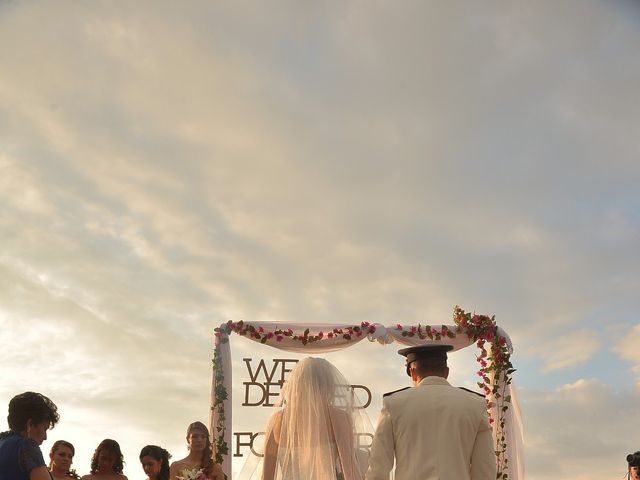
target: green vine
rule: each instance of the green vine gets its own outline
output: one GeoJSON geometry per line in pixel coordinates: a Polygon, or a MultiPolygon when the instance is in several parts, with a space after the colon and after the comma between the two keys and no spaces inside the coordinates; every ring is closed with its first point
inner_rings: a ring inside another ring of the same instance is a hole
{"type": "Polygon", "coordinates": [[[495,443],[494,447],[497,461],[497,480],[508,480],[508,466],[506,432],[506,413],[511,402],[511,397],[506,394],[507,386],[512,383],[512,374],[516,371],[511,363],[509,351],[505,337],[499,335],[494,316],[479,315],[467,313],[457,305],[454,309],[454,321],[459,331],[467,334],[468,338],[473,339],[480,350],[480,354],[477,358],[481,368],[477,372],[481,379],[477,384],[487,395],[492,394],[495,400],[495,406],[487,399],[487,407],[489,414],[489,422],[496,428],[495,443]],[[497,418],[493,418],[490,411],[494,406],[497,413],[497,418]],[[491,343],[488,350],[486,345],[487,342],[491,343]],[[493,373],[493,382],[490,381],[493,373]]]}
{"type": "Polygon", "coordinates": [[[301,335],[295,334],[292,329],[276,329],[272,331],[267,331],[261,326],[256,327],[241,320],[237,322],[229,321],[214,330],[214,334],[220,341],[224,343],[228,341],[227,336],[233,332],[241,336],[246,336],[255,340],[263,344],[267,343],[280,342],[287,337],[304,345],[322,340],[328,340],[342,338],[350,341],[353,337],[359,337],[365,334],[371,334],[376,331],[376,327],[368,322],[362,322],[358,325],[354,325],[342,328],[335,328],[326,332],[320,331],[312,335],[308,328],[301,335]]]}
{"type": "Polygon", "coordinates": [[[228,393],[224,383],[224,377],[222,365],[222,360],[220,352],[216,345],[214,352],[213,364],[214,376],[214,394],[215,398],[213,408],[217,413],[216,422],[214,426],[216,432],[214,437],[215,457],[215,462],[221,465],[224,459],[228,454],[229,449],[225,439],[225,412],[224,403],[228,397],[228,393]]]}

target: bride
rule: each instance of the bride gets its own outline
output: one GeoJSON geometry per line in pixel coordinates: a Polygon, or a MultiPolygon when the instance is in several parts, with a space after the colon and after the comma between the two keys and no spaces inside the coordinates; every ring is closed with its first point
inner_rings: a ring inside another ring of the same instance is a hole
{"type": "Polygon", "coordinates": [[[264,445],[264,457],[253,473],[248,461],[240,475],[239,479],[284,480],[363,480],[369,453],[358,446],[358,441],[371,432],[371,426],[362,408],[358,408],[357,400],[349,384],[336,367],[324,359],[309,357],[298,362],[283,387],[274,412],[267,424],[264,445]]]}

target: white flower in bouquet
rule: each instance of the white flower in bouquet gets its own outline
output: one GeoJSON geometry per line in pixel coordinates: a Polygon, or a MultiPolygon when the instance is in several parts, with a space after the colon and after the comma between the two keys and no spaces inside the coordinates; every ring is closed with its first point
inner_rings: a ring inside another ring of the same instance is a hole
{"type": "Polygon", "coordinates": [[[198,480],[202,477],[204,477],[204,474],[203,469],[199,469],[193,468],[195,469],[186,469],[182,470],[181,475],[176,477],[179,480],[198,480]]]}

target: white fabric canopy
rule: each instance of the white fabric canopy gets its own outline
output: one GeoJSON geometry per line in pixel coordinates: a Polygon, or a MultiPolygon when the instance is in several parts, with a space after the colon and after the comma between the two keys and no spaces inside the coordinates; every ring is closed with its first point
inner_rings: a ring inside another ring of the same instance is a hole
{"type": "MultiPolygon", "coordinates": [[[[307,324],[264,322],[244,322],[240,335],[278,349],[291,352],[312,354],[329,352],[347,348],[365,339],[382,344],[388,344],[394,342],[410,346],[428,343],[438,343],[452,345],[454,351],[475,344],[475,340],[460,332],[452,338],[445,335],[437,339],[421,339],[416,335],[405,335],[419,326],[406,325],[386,327],[380,324],[363,324],[359,326],[343,324],[307,324]],[[301,341],[300,337],[308,338],[310,341],[301,341]],[[270,332],[270,337],[265,341],[264,337],[270,332]],[[272,332],[279,331],[279,335],[272,332]]],[[[214,343],[215,353],[210,405],[209,425],[213,436],[222,439],[227,445],[231,445],[232,421],[232,388],[231,348],[227,323],[217,329],[214,343]],[[216,406],[216,390],[222,387],[226,390],[226,398],[216,406]]],[[[523,429],[518,402],[513,383],[499,386],[503,396],[510,398],[509,407],[504,414],[504,430],[507,446],[506,456],[509,479],[520,480],[524,479],[523,444],[523,429]]],[[[228,478],[232,478],[230,456],[227,451],[223,456],[222,467],[228,478]]],[[[489,412],[494,419],[499,418],[498,403],[491,392],[487,398],[493,406],[489,412]]],[[[498,338],[504,338],[510,354],[514,351],[509,335],[499,326],[497,332],[498,338]]],[[[457,325],[432,325],[433,330],[440,331],[444,328],[452,332],[456,331],[457,325]]],[[[494,444],[499,429],[494,424],[494,444]]],[[[495,379],[491,377],[491,382],[495,385],[495,379]]]]}

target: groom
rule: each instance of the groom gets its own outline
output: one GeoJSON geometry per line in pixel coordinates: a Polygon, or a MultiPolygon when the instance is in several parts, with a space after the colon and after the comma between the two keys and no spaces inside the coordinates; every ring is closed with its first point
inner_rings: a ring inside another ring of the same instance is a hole
{"type": "Polygon", "coordinates": [[[396,467],[395,480],[418,480],[429,479],[452,480],[496,480],[496,459],[493,449],[492,435],[488,420],[485,402],[481,395],[451,386],[448,381],[447,351],[454,347],[447,345],[422,345],[403,349],[397,352],[406,357],[406,370],[413,380],[414,386],[384,395],[383,405],[372,446],[369,466],[365,480],[388,480],[395,459],[396,467]]]}

